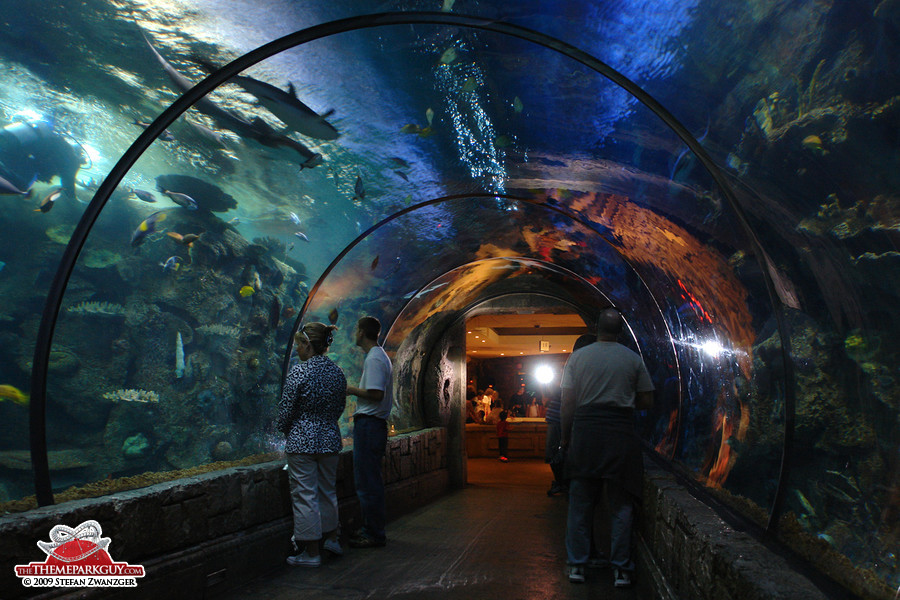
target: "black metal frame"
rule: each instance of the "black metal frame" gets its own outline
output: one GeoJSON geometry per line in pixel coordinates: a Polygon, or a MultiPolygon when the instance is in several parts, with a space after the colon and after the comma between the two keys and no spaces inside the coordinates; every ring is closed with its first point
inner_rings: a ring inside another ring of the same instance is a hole
{"type": "Polygon", "coordinates": [[[632,81],[608,65],[576,47],[544,34],[519,26],[486,18],[439,12],[399,12],[357,16],[314,26],[285,36],[259,47],[224,66],[183,94],[151,123],[122,156],[104,180],[80,219],[64,252],[48,292],[36,340],[31,381],[31,398],[29,419],[31,452],[37,502],[42,506],[54,503],[49,469],[46,438],[46,383],[51,345],[63,296],[81,250],[96,220],[115,188],[142,154],[164,130],[197,101],[240,72],[275,54],[310,41],[349,31],[395,25],[447,25],[485,30],[529,41],[567,56],[600,74],[627,91],[651,110],[684,142],[704,166],[719,187],[747,236],[761,266],[768,293],[774,310],[780,335],[785,379],[785,433],[780,476],[767,530],[773,529],[785,500],[793,437],[795,404],[795,381],[790,355],[790,339],[781,304],[765,262],[765,253],[725,176],[691,133],[662,105],[632,81]]]}

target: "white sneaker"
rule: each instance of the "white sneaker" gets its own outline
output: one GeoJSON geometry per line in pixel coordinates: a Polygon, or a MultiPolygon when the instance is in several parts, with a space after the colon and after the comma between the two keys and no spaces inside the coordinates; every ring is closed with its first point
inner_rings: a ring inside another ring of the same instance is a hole
{"type": "Polygon", "coordinates": [[[615,573],[614,586],[618,588],[630,587],[632,584],[632,577],[630,572],[619,569],[615,569],[615,573]]]}
{"type": "Polygon", "coordinates": [[[303,552],[297,555],[287,557],[287,564],[292,566],[315,567],[319,567],[321,564],[321,556],[310,557],[305,550],[303,552]]]}
{"type": "Polygon", "coordinates": [[[324,549],[337,556],[343,556],[344,552],[342,547],[338,539],[325,539],[323,546],[324,549]]]}
{"type": "Polygon", "coordinates": [[[585,577],[584,566],[580,565],[571,565],[568,569],[568,578],[570,582],[575,583],[585,583],[585,577]]]}

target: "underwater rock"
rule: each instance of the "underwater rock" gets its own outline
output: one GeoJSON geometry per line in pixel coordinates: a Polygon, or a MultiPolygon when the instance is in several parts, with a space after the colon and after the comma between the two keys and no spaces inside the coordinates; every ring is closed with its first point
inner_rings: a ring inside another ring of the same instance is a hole
{"type": "Polygon", "coordinates": [[[80,365],[80,359],[70,350],[63,347],[57,347],[51,350],[48,366],[49,371],[55,375],[62,376],[67,376],[71,375],[79,369],[80,365]]]}
{"type": "Polygon", "coordinates": [[[104,249],[90,249],[85,252],[81,259],[82,264],[87,268],[100,269],[118,264],[122,259],[121,255],[112,251],[104,249]]]}
{"type": "MultiPolygon", "coordinates": [[[[48,450],[49,469],[53,471],[90,467],[93,463],[84,451],[77,449],[69,449],[65,450],[48,450]]],[[[30,450],[5,450],[0,452],[0,467],[13,470],[30,471],[32,467],[30,450]]]]}
{"type": "Polygon", "coordinates": [[[56,225],[49,228],[45,231],[46,236],[55,243],[63,245],[67,245],[75,229],[75,225],[59,224],[61,225],[56,225]]]}
{"type": "Polygon", "coordinates": [[[157,186],[160,191],[166,190],[188,195],[194,199],[200,211],[224,212],[238,207],[235,199],[220,188],[203,180],[190,176],[174,174],[156,176],[157,186]]]}
{"type": "Polygon", "coordinates": [[[233,446],[227,441],[224,440],[217,443],[213,448],[211,454],[212,458],[218,461],[227,460],[233,452],[233,446]]]}
{"type": "Polygon", "coordinates": [[[148,452],[150,445],[148,439],[141,433],[136,434],[136,435],[126,438],[122,446],[122,453],[125,458],[132,458],[140,457],[148,452]]]}

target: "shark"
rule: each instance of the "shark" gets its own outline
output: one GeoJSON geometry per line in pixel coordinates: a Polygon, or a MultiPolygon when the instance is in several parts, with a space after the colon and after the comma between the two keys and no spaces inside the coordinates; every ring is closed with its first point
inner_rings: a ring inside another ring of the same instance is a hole
{"type": "MultiPolygon", "coordinates": [[[[238,85],[256,98],[258,102],[285,124],[290,129],[308,137],[329,141],[337,139],[339,135],[338,131],[325,119],[335,112],[332,110],[320,115],[300,100],[297,96],[293,83],[289,83],[287,91],[265,82],[248,76],[237,75],[231,78],[228,82],[238,85]]],[[[201,58],[193,57],[191,59],[209,73],[216,70],[215,66],[201,58]]]]}

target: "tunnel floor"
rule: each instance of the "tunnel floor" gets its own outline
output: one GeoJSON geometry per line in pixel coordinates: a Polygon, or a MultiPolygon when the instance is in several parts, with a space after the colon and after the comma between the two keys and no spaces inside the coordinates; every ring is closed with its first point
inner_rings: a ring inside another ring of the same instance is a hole
{"type": "Polygon", "coordinates": [[[571,584],[566,577],[564,544],[566,497],[545,495],[551,479],[549,467],[538,459],[513,460],[504,464],[494,459],[482,458],[468,460],[468,486],[388,524],[388,546],[376,549],[346,549],[344,557],[325,560],[317,569],[283,566],[219,597],[223,600],[267,598],[277,600],[290,598],[333,599],[380,598],[438,599],[583,599],[600,597],[627,600],[652,598],[648,578],[638,567],[634,589],[615,589],[611,569],[588,569],[586,584],[571,584]]]}

